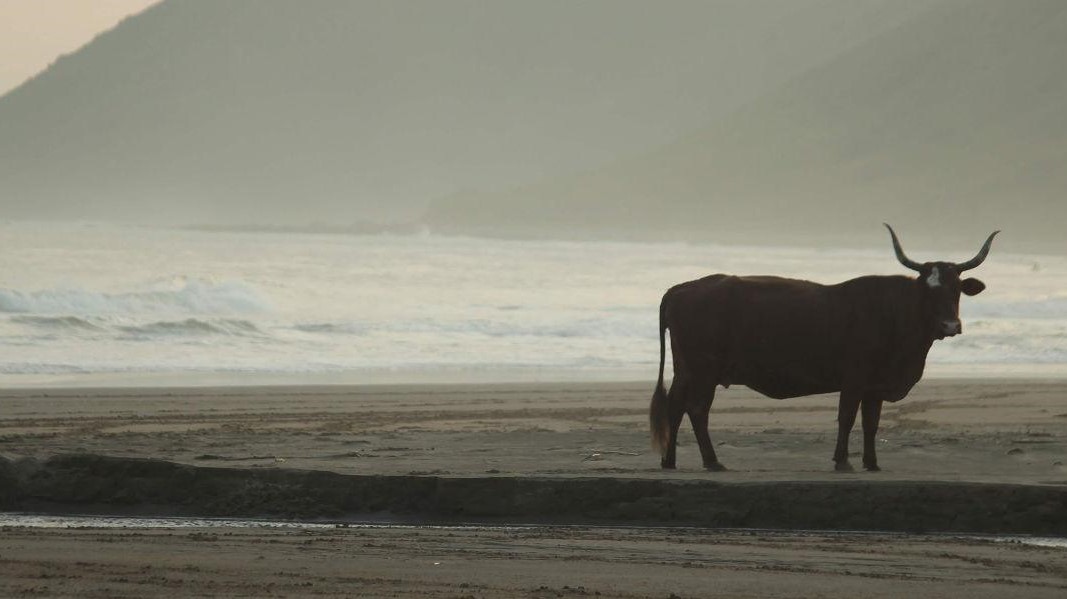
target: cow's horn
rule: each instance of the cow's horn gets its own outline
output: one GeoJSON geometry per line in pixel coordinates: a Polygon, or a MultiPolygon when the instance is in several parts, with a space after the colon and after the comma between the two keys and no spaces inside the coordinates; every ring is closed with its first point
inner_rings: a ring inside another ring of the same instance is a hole
{"type": "Polygon", "coordinates": [[[986,258],[994,238],[1000,231],[998,230],[992,233],[987,239],[977,255],[969,261],[963,263],[959,263],[957,266],[958,271],[961,272],[972,269],[982,264],[986,258]]]}
{"type": "Polygon", "coordinates": [[[889,231],[892,237],[892,241],[897,258],[901,264],[910,269],[917,271],[921,271],[922,265],[910,259],[905,255],[897,237],[893,229],[887,223],[883,223],[889,231]]]}

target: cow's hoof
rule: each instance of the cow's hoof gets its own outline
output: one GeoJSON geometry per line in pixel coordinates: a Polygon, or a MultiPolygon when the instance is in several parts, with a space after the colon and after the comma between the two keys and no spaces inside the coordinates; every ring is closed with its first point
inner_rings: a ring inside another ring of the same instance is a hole
{"type": "Polygon", "coordinates": [[[876,464],[865,464],[864,467],[867,471],[872,472],[877,472],[881,471],[881,468],[876,464]]]}
{"type": "Polygon", "coordinates": [[[728,468],[722,464],[718,462],[712,462],[714,463],[705,464],[705,469],[712,472],[719,472],[728,471],[728,468]]]}
{"type": "Polygon", "coordinates": [[[840,472],[854,472],[854,468],[849,461],[845,460],[846,461],[840,461],[835,463],[835,471],[840,472]]]}

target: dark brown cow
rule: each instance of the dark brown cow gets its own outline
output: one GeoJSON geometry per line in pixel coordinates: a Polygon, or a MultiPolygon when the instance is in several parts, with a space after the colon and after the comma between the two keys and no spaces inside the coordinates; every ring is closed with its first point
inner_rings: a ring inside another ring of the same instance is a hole
{"type": "Polygon", "coordinates": [[[663,295],[660,308],[660,376],[649,408],[653,446],[660,450],[662,468],[675,468],[678,429],[685,413],[689,415],[706,469],[722,470],[708,433],[708,416],[717,386],[744,385],[775,399],[839,391],[838,438],[833,458],[839,471],[853,470],[848,460],[848,438],[860,407],[864,434],[863,464],[867,470],[879,470],[874,443],[883,402],[903,399],[922,375],[932,341],[962,333],[958,309],[961,292],[972,297],[986,288],[977,278],[960,279],[960,273],[982,264],[998,231],[990,235],[975,258],[963,263],[939,262],[916,263],[906,257],[892,228],[887,224],[898,260],[919,276],[864,276],[833,285],[767,276],[734,276],[719,274],[673,286],[663,295]],[[665,330],[670,330],[674,377],[669,393],[664,389],[665,330]]]}

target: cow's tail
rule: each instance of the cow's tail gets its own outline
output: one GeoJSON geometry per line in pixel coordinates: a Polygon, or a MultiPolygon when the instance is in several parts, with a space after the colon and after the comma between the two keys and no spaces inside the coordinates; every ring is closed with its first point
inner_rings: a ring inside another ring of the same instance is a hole
{"type": "Polygon", "coordinates": [[[659,316],[659,329],[660,351],[659,371],[657,383],[650,404],[650,423],[652,448],[659,451],[661,456],[666,452],[669,435],[669,408],[668,395],[664,385],[665,348],[666,318],[666,309],[667,297],[666,294],[661,302],[659,316]]]}

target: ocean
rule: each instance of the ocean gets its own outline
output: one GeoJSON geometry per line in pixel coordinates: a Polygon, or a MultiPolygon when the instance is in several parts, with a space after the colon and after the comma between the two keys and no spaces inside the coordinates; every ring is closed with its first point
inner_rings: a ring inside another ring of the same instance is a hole
{"type": "MultiPolygon", "coordinates": [[[[0,386],[55,386],[141,384],[456,382],[655,380],[658,363],[658,302],[668,286],[716,272],[781,275],[831,283],[866,274],[903,274],[883,229],[871,228],[886,247],[876,250],[744,247],[711,244],[495,240],[433,235],[360,235],[212,231],[86,223],[0,223],[0,386]]],[[[964,335],[936,343],[928,360],[928,376],[1067,377],[1067,257],[1002,253],[995,244],[987,262],[973,273],[989,286],[982,295],[961,300],[964,335]]],[[[979,248],[950,256],[932,254],[905,237],[904,244],[913,259],[965,260],[979,248]]]]}

